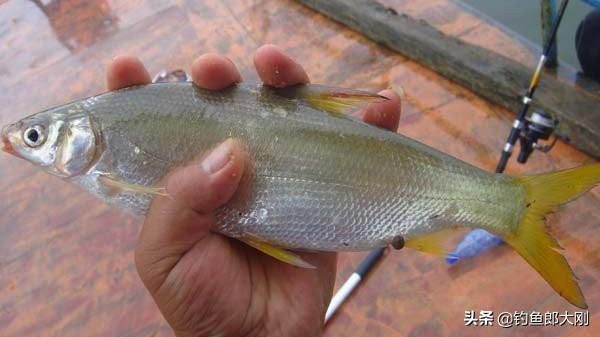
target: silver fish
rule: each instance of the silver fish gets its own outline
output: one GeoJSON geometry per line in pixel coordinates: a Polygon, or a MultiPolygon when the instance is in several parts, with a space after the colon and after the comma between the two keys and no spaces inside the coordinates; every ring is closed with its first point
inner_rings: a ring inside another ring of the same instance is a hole
{"type": "Polygon", "coordinates": [[[250,238],[275,247],[325,251],[364,250],[390,244],[402,236],[409,246],[427,251],[436,251],[436,233],[461,226],[483,228],[501,236],[514,248],[564,297],[577,306],[585,307],[585,301],[565,259],[554,250],[556,243],[543,228],[542,216],[553,207],[581,194],[600,181],[600,164],[538,176],[514,177],[489,173],[404,136],[382,130],[342,115],[343,110],[384,99],[363,92],[312,85],[280,89],[249,85],[238,85],[222,91],[203,90],[190,83],[162,83],[129,88],[92,97],[40,112],[5,128],[2,133],[5,150],[41,166],[50,173],[76,183],[106,201],[136,214],[144,215],[154,194],[162,194],[161,180],[168,171],[191,160],[228,138],[236,138],[247,147],[252,168],[245,173],[238,192],[226,206],[218,210],[216,231],[240,239],[250,238]]]}

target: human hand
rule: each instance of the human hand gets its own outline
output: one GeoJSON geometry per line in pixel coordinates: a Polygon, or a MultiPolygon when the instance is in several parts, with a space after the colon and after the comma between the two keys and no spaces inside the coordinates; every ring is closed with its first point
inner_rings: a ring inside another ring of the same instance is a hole
{"type": "MultiPolygon", "coordinates": [[[[220,144],[205,158],[170,172],[166,184],[170,198],[159,196],[155,198],[147,215],[135,252],[136,267],[142,280],[177,336],[320,336],[322,332],[323,318],[331,297],[335,279],[336,253],[298,253],[317,269],[304,269],[285,264],[230,238],[211,232],[215,223],[214,211],[228,201],[234,193],[245,166],[246,156],[242,146],[232,139],[220,144]]],[[[310,82],[302,67],[273,46],[267,45],[258,49],[254,55],[254,62],[257,72],[264,83],[278,87],[310,82]]],[[[191,75],[195,84],[206,89],[219,90],[241,81],[241,76],[234,64],[226,58],[212,53],[197,58],[192,65],[191,75]]],[[[134,57],[123,56],[114,59],[107,72],[108,89],[113,90],[133,85],[150,83],[150,76],[140,61],[134,57]]],[[[371,105],[355,114],[364,121],[393,131],[399,126],[400,100],[391,90],[385,90],[379,94],[389,97],[388,101],[371,105]]]]}

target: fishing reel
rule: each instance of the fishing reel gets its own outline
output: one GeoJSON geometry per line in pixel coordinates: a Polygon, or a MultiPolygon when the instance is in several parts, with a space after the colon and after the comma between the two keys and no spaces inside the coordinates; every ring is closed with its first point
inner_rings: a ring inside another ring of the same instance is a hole
{"type": "Polygon", "coordinates": [[[556,135],[551,143],[543,144],[539,143],[539,140],[548,140],[555,130],[558,123],[552,116],[541,110],[533,112],[530,117],[526,118],[521,128],[521,133],[519,138],[520,142],[520,151],[517,160],[520,163],[525,163],[533,152],[535,150],[545,153],[549,152],[556,143],[557,141],[556,135]]]}

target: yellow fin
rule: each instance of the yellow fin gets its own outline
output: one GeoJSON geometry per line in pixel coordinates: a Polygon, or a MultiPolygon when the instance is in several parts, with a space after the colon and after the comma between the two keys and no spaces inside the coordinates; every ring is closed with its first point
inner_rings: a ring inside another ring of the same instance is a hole
{"type": "Polygon", "coordinates": [[[417,236],[411,238],[407,238],[405,243],[405,247],[414,249],[419,251],[436,255],[444,256],[449,254],[449,249],[444,246],[444,242],[448,239],[451,234],[455,232],[456,228],[453,227],[435,232],[417,236]]]}
{"type": "Polygon", "coordinates": [[[252,247],[280,261],[299,267],[313,269],[316,267],[305,261],[299,256],[286,250],[269,244],[258,240],[247,235],[246,235],[240,239],[240,240],[252,247]]]}
{"type": "Polygon", "coordinates": [[[130,192],[135,193],[147,194],[163,196],[168,196],[165,187],[149,187],[141,185],[132,184],[117,180],[107,175],[102,175],[98,177],[99,182],[100,181],[114,193],[130,192]]]}
{"type": "Polygon", "coordinates": [[[600,182],[600,163],[571,169],[539,175],[516,177],[517,181],[525,186],[527,198],[524,213],[520,224],[513,232],[503,235],[504,240],[516,250],[550,285],[556,291],[564,298],[572,304],[583,309],[587,308],[586,302],[571,268],[565,258],[557,251],[560,247],[556,240],[547,232],[544,223],[544,215],[554,207],[567,202],[580,195],[600,182]]]}
{"type": "Polygon", "coordinates": [[[281,95],[290,98],[302,99],[314,108],[322,110],[339,117],[344,116],[351,111],[360,109],[370,103],[381,102],[388,99],[383,96],[359,90],[339,88],[313,84],[307,85],[300,85],[277,89],[276,92],[281,95]]]}

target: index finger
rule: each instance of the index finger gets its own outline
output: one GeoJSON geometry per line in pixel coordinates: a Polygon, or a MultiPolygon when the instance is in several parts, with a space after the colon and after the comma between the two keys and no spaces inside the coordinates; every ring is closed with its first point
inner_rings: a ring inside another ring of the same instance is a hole
{"type": "Polygon", "coordinates": [[[108,66],[106,77],[107,77],[107,85],[109,90],[115,90],[135,85],[149,84],[151,80],[150,76],[143,64],[138,58],[132,56],[124,55],[115,57],[108,66]]]}

